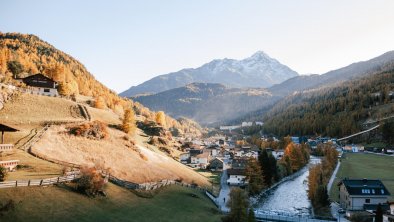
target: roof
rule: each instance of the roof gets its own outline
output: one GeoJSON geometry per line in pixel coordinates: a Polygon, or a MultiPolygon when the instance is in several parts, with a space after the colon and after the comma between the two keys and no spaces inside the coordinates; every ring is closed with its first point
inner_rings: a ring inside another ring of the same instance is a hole
{"type": "Polygon", "coordinates": [[[195,156],[197,158],[208,158],[210,154],[209,152],[204,152],[195,156]]]}
{"type": "Polygon", "coordinates": [[[32,75],[22,79],[22,80],[26,85],[36,87],[54,88],[56,83],[57,82],[52,79],[47,77],[42,74],[38,73],[39,74],[32,75]]]}
{"type": "Polygon", "coordinates": [[[14,132],[19,131],[19,130],[13,127],[5,125],[0,123],[0,131],[9,132],[14,132]]]}
{"type": "Polygon", "coordinates": [[[223,160],[216,157],[210,161],[211,163],[215,161],[219,161],[219,162],[223,163],[223,160]]]}
{"type": "Polygon", "coordinates": [[[384,185],[380,180],[360,179],[343,179],[339,185],[343,184],[350,195],[355,195],[376,196],[390,196],[390,194],[386,187],[384,185]]]}
{"type": "Polygon", "coordinates": [[[246,167],[248,163],[248,159],[246,158],[235,158],[237,159],[233,159],[231,164],[232,166],[232,168],[246,168],[246,167]]]}
{"type": "Polygon", "coordinates": [[[228,168],[227,173],[229,176],[232,175],[246,175],[246,173],[244,169],[229,169],[228,168]]]}

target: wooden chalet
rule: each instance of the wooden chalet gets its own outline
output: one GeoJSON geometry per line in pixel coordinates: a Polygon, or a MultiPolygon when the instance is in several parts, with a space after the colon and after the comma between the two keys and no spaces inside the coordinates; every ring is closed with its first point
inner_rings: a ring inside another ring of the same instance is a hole
{"type": "Polygon", "coordinates": [[[58,96],[58,92],[57,87],[58,87],[58,83],[52,79],[47,77],[44,75],[40,73],[23,78],[15,79],[22,82],[28,87],[28,91],[32,94],[40,95],[53,96],[58,96]]]}

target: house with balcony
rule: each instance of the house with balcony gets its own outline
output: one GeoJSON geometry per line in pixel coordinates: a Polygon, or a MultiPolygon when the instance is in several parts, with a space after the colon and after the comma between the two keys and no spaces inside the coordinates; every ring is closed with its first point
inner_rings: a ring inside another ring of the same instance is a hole
{"type": "Polygon", "coordinates": [[[58,83],[52,79],[47,77],[44,75],[40,73],[32,75],[24,78],[16,78],[14,79],[23,83],[27,86],[27,88],[26,92],[37,95],[54,96],[58,96],[58,83]]]}

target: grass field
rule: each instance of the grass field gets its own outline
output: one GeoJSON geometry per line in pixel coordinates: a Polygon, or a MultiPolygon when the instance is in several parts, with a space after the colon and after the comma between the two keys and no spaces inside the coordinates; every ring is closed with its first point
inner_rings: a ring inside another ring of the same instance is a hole
{"type": "Polygon", "coordinates": [[[6,199],[14,198],[16,205],[15,210],[7,212],[2,216],[0,216],[0,221],[96,221],[135,221],[139,222],[158,221],[162,222],[173,221],[200,221],[209,222],[220,221],[221,216],[218,212],[214,204],[202,193],[193,189],[177,186],[172,186],[164,188],[152,198],[142,198],[137,196],[130,191],[119,187],[112,184],[108,184],[106,190],[108,197],[92,198],[71,191],[66,188],[53,186],[49,187],[36,187],[4,189],[0,190],[0,202],[4,203],[6,199]]]}
{"type": "Polygon", "coordinates": [[[207,170],[197,169],[194,171],[196,171],[207,178],[208,178],[212,186],[211,189],[210,187],[212,193],[217,196],[218,196],[220,192],[220,188],[221,172],[214,172],[207,170]]]}
{"type": "Polygon", "coordinates": [[[341,165],[335,179],[334,184],[330,192],[330,198],[333,200],[338,201],[338,189],[336,185],[342,178],[357,178],[378,179],[382,180],[382,181],[391,194],[390,200],[394,202],[394,157],[388,156],[379,155],[362,153],[348,153],[343,155],[341,159],[341,165]]]}

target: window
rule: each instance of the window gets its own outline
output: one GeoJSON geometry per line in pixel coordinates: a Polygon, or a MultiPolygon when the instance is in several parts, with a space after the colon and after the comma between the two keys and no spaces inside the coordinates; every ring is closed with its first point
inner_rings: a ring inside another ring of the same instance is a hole
{"type": "Polygon", "coordinates": [[[365,199],[365,203],[370,203],[370,199],[365,199]]]}
{"type": "Polygon", "coordinates": [[[44,89],[44,93],[45,92],[49,93],[51,91],[48,89],[44,89]]]}
{"type": "Polygon", "coordinates": [[[384,190],[382,188],[381,190],[381,194],[385,194],[384,190]]]}

